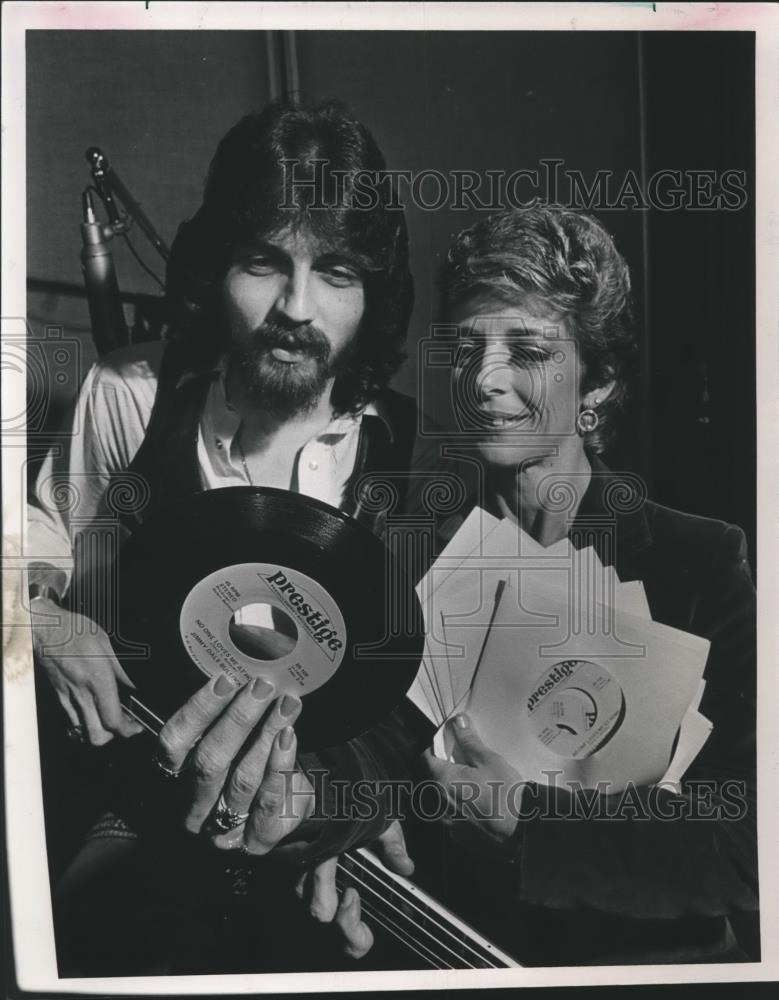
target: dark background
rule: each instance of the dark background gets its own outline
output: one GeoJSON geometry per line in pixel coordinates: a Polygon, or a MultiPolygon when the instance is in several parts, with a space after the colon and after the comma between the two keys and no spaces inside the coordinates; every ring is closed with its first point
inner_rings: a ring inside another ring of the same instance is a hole
{"type": "MultiPolygon", "coordinates": [[[[537,169],[540,160],[556,158],[590,178],[600,169],[646,176],[659,169],[739,169],[747,172],[749,198],[741,211],[598,210],[632,269],[643,366],[618,444],[607,457],[613,466],[642,474],[654,500],[692,512],[721,518],[744,526],[755,557],[754,36],[746,32],[503,32],[298,32],[286,41],[297,57],[297,84],[303,99],[341,98],[371,128],[391,168],[422,171],[537,169]]],[[[99,144],[167,242],[199,205],[204,177],[217,141],[234,121],[278,93],[269,32],[177,32],[31,31],[27,32],[28,324],[46,382],[38,427],[41,448],[94,355],[86,301],[80,293],[80,193],[90,180],[84,149],[99,144]]],[[[407,204],[417,299],[409,336],[409,360],[395,382],[400,390],[418,394],[417,346],[437,317],[435,277],[451,237],[478,217],[478,211],[425,210],[407,204]]],[[[118,239],[112,244],[122,292],[159,293],[118,239]]],[[[133,242],[160,275],[162,264],[138,232],[133,242]]],[[[434,409],[440,401],[427,391],[423,402],[434,409]]]]}

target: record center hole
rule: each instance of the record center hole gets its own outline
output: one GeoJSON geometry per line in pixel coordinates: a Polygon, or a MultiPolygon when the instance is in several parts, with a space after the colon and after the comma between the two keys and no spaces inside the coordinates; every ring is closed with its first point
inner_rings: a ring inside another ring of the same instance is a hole
{"type": "Polygon", "coordinates": [[[296,645],[298,634],[296,625],[292,618],[279,608],[266,603],[252,603],[239,608],[232,616],[229,625],[229,635],[238,650],[251,658],[264,661],[277,659],[290,653],[296,645]]]}

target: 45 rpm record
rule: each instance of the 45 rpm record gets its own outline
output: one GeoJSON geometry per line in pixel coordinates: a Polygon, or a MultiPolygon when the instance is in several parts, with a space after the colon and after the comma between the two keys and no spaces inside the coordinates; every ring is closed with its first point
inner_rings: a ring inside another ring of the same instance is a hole
{"type": "Polygon", "coordinates": [[[625,714],[625,699],[620,685],[612,673],[602,665],[583,659],[569,659],[555,664],[541,674],[528,701],[527,713],[530,730],[545,747],[560,757],[576,760],[591,756],[613,737],[619,729],[625,714]]]}
{"type": "Polygon", "coordinates": [[[344,742],[369,728],[396,707],[415,677],[423,650],[423,619],[415,590],[383,542],[357,521],[319,501],[287,491],[253,487],[238,487],[200,492],[182,505],[159,512],[135,530],[120,554],[120,600],[117,657],[137,688],[133,695],[163,722],[209,677],[221,672],[238,687],[261,675],[274,684],[279,695],[292,692],[302,699],[303,709],[295,726],[300,750],[319,749],[344,742]],[[125,655],[134,644],[146,644],[147,656],[125,655]],[[263,618],[243,625],[247,610],[256,614],[258,607],[263,618]]]}

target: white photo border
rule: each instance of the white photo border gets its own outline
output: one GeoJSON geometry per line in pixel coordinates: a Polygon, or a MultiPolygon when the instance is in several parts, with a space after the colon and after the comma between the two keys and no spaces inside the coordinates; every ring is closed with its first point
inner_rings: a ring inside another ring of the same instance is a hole
{"type": "MultiPolygon", "coordinates": [[[[779,963],[779,876],[773,855],[779,833],[779,731],[775,719],[779,698],[778,563],[779,437],[779,308],[775,289],[779,286],[779,200],[774,170],[779,158],[779,121],[776,98],[779,73],[779,9],[772,4],[459,3],[112,3],[9,2],[3,5],[3,221],[2,244],[3,341],[16,337],[16,317],[26,317],[25,268],[25,31],[35,29],[185,29],[496,30],[752,31],[756,37],[756,132],[758,500],[758,543],[762,568],[758,606],[759,640],[759,813],[762,962],[733,966],[636,966],[448,972],[351,972],[347,973],[75,979],[58,979],[48,884],[29,629],[21,599],[25,582],[21,561],[24,501],[20,488],[25,457],[24,439],[2,434],[3,511],[4,695],[6,843],[17,985],[24,991],[110,995],[209,995],[229,993],[388,990],[498,986],[542,986],[719,982],[778,979],[779,963]]],[[[26,411],[24,353],[16,348],[13,357],[3,363],[2,425],[5,430],[26,411]]]]}

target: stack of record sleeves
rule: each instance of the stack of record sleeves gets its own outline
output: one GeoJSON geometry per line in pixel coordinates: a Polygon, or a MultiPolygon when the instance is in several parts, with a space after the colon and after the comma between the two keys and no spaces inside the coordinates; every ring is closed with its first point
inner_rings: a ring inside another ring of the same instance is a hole
{"type": "Polygon", "coordinates": [[[709,649],[708,640],[653,621],[641,581],[620,581],[613,566],[604,565],[593,547],[576,548],[567,537],[545,549],[508,519],[499,520],[476,507],[417,587],[426,623],[425,655],[408,697],[440,728],[433,746],[439,757],[452,753],[445,722],[459,712],[466,712],[485,743],[515,766],[525,780],[548,783],[550,773],[589,789],[605,781],[613,792],[628,784],[678,783],[710,734],[712,726],[698,711],[704,684],[702,677],[709,649]]]}

